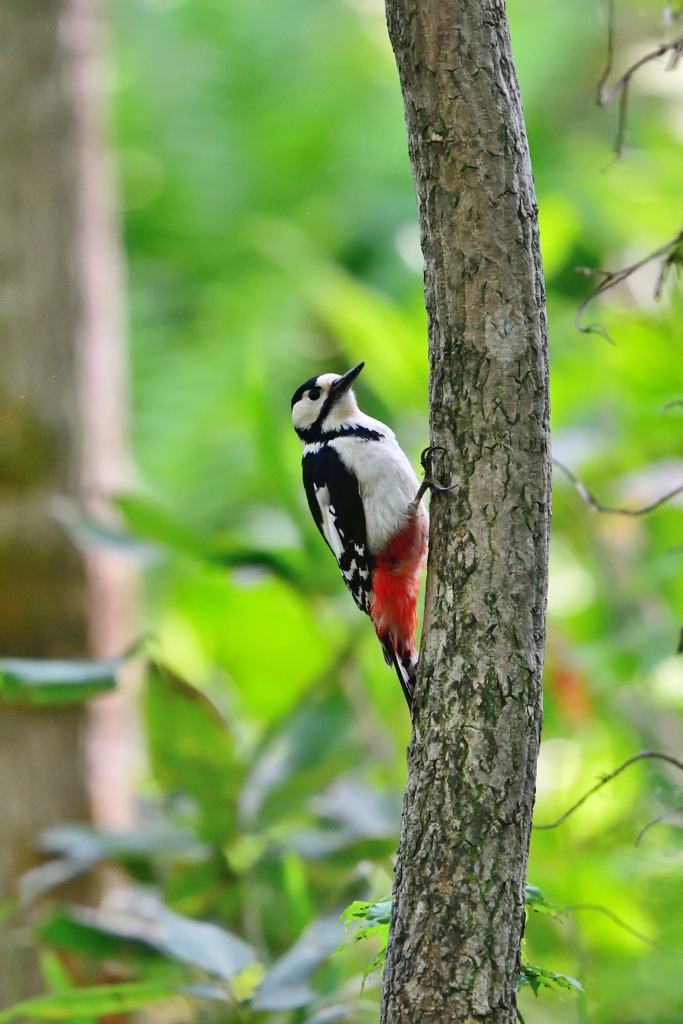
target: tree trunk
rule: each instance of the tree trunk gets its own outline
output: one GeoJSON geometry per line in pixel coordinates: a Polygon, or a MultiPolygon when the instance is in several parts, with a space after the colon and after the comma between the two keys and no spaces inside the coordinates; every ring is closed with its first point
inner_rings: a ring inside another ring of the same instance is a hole
{"type": "Polygon", "coordinates": [[[550,455],[546,317],[534,188],[503,0],[387,0],[388,24],[400,74],[420,219],[429,328],[431,438],[446,450],[439,466],[458,488],[433,498],[425,619],[382,1004],[383,1024],[445,1024],[456,1021],[513,1022],[524,917],[524,891],[542,710],[541,692],[550,502],[550,455]]]}
{"type": "MultiPolygon", "coordinates": [[[[0,656],[67,658],[112,654],[131,638],[131,571],[111,570],[105,557],[81,553],[54,517],[67,502],[81,508],[122,482],[124,468],[124,353],[120,317],[120,259],[101,132],[97,66],[98,14],[94,0],[5,0],[0,6],[0,656]]],[[[37,862],[36,833],[53,823],[89,819],[87,712],[83,707],[27,710],[0,706],[0,901],[14,897],[17,876],[37,862]]],[[[0,1006],[42,988],[24,926],[8,923],[0,934],[0,1006]]]]}

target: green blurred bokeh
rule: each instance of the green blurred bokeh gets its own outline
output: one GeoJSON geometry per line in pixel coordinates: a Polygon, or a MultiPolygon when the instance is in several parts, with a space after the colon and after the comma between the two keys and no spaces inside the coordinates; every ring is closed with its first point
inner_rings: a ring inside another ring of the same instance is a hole
{"type": "MultiPolygon", "coordinates": [[[[218,738],[188,689],[164,693],[162,678],[151,681],[147,704],[153,771],[142,783],[148,799],[181,806],[215,852],[209,864],[175,870],[163,878],[167,899],[177,910],[225,923],[274,956],[290,944],[313,915],[389,889],[395,832],[367,827],[335,850],[328,849],[333,793],[373,792],[390,801],[402,788],[409,722],[402,695],[310,519],[300,481],[300,449],[289,422],[289,395],[309,376],[367,361],[357,389],[362,408],[390,423],[413,460],[428,440],[426,331],[417,222],[399,87],[379,0],[114,0],[113,104],[129,266],[135,444],[141,491],[122,505],[130,530],[157,543],[156,561],[147,568],[145,626],[157,635],[163,662],[216,702],[230,724],[218,738]]],[[[666,242],[683,224],[683,69],[647,68],[633,85],[626,154],[614,162],[615,110],[597,110],[594,98],[605,55],[606,9],[599,0],[510,0],[509,13],[537,185],[549,305],[554,450],[605,501],[639,506],[683,481],[682,409],[665,404],[683,396],[683,305],[673,283],[655,303],[656,270],[645,269],[585,315],[606,325],[614,342],[576,332],[574,315],[592,284],[576,267],[617,268],[666,242]]],[[[675,655],[683,613],[683,515],[676,501],[641,519],[592,514],[560,476],[555,487],[544,726],[536,819],[549,822],[619,761],[645,747],[683,753],[683,657],[675,655]]],[[[565,924],[532,914],[525,946],[530,961],[578,977],[587,994],[579,999],[521,995],[526,1021],[667,1022],[683,1018],[683,804],[680,773],[650,762],[630,768],[556,831],[534,833],[528,879],[555,902],[575,907],[565,924]],[[635,843],[642,827],[671,808],[672,812],[635,843]]],[[[621,69],[662,33],[662,3],[629,1],[618,6],[617,62],[621,69]]],[[[317,985],[325,993],[358,984],[364,956],[357,950],[333,959],[317,985]]],[[[377,978],[363,998],[377,1000],[377,978]]]]}

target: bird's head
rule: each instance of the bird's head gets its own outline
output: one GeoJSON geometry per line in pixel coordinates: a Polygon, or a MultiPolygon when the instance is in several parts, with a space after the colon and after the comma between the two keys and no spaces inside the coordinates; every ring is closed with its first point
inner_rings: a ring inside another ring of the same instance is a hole
{"type": "Polygon", "coordinates": [[[311,440],[341,428],[346,424],[350,424],[359,412],[352,385],[356,378],[364,367],[364,363],[360,363],[343,375],[328,373],[310,379],[299,387],[292,398],[292,422],[297,433],[302,440],[311,440]]]}

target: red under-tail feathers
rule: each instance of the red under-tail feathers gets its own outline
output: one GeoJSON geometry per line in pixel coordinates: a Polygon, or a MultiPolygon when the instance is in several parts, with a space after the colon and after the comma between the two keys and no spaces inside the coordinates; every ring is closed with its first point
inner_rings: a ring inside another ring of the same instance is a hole
{"type": "Polygon", "coordinates": [[[373,595],[370,610],[370,616],[383,649],[386,663],[395,669],[410,708],[413,701],[418,655],[415,639],[417,624],[417,602],[421,574],[427,556],[428,520],[424,513],[417,512],[411,515],[407,524],[376,556],[376,565],[372,579],[373,595]]]}

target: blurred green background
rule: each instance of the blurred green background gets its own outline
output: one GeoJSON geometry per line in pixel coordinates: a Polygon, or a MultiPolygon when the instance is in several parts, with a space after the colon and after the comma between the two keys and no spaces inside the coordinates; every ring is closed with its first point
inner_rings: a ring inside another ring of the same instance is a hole
{"type": "MultiPolygon", "coordinates": [[[[266,964],[286,951],[314,919],[389,892],[410,725],[403,697],[310,519],[300,480],[300,447],[289,422],[289,396],[309,376],[367,361],[357,391],[363,409],[389,423],[414,461],[428,441],[426,333],[417,221],[398,80],[378,0],[114,0],[111,58],[112,100],[128,262],[136,459],[141,487],[119,502],[130,534],[146,540],[143,629],[153,633],[160,661],[176,674],[153,673],[145,697],[150,771],[139,780],[143,815],[188,827],[205,846],[195,859],[128,853],[120,859],[135,880],[159,885],[173,911],[222,925],[249,941],[266,964]]],[[[646,68],[633,87],[626,154],[613,161],[616,110],[597,110],[594,98],[606,51],[606,8],[597,0],[509,0],[509,14],[537,187],[549,306],[554,452],[606,502],[642,505],[683,481],[683,408],[663,405],[683,396],[683,308],[674,275],[659,304],[652,297],[658,269],[647,268],[587,312],[607,326],[615,344],[575,330],[574,314],[592,284],[576,267],[618,268],[669,240],[683,224],[683,69],[646,68]]],[[[552,821],[603,773],[643,747],[683,754],[683,658],[675,654],[683,618],[683,512],[675,501],[645,519],[595,515],[556,473],[545,686],[545,723],[539,770],[536,821],[552,821]]],[[[585,996],[521,995],[526,1024],[555,1021],[666,1022],[683,1019],[683,801],[681,773],[649,761],[629,769],[557,830],[533,834],[528,878],[556,903],[575,907],[564,923],[532,914],[524,947],[530,961],[580,979],[585,996]],[[636,842],[645,824],[666,814],[636,842]]],[[[378,972],[360,995],[361,973],[375,950],[354,945],[322,965],[309,1008],[262,1012],[258,1019],[277,1021],[377,1020],[378,972]]],[[[44,936],[85,980],[119,980],[101,966],[114,956],[124,979],[187,977],[188,966],[120,943],[94,952],[73,921],[53,920],[44,936]]],[[[617,64],[622,68],[665,34],[662,3],[629,2],[617,8],[617,64]]]]}

